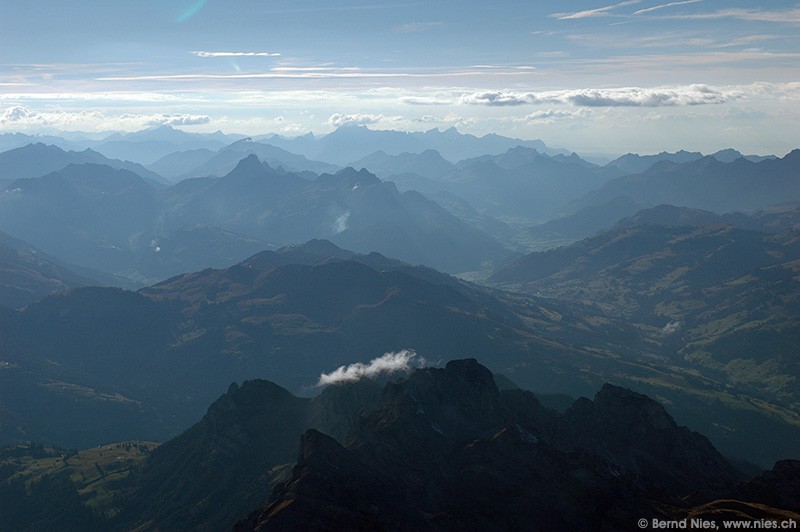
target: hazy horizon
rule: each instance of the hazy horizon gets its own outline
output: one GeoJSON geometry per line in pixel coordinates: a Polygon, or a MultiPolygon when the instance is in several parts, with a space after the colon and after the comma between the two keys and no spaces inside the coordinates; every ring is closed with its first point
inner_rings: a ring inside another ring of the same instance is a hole
{"type": "Polygon", "coordinates": [[[798,31],[800,24],[800,4],[710,0],[591,2],[569,2],[557,6],[506,1],[487,6],[452,2],[383,4],[351,2],[237,2],[235,6],[215,0],[183,0],[168,4],[148,0],[131,5],[93,0],[76,5],[47,0],[32,3],[10,0],[0,5],[0,45],[6,53],[0,64],[0,132],[51,133],[63,131],[135,131],[165,123],[192,132],[220,131],[250,135],[276,133],[291,137],[308,133],[325,134],[346,123],[403,131],[456,128],[461,132],[480,136],[490,133],[525,139],[541,139],[548,145],[587,154],[653,153],[683,149],[708,153],[731,147],[744,153],[782,155],[797,147],[800,89],[798,31]]]}

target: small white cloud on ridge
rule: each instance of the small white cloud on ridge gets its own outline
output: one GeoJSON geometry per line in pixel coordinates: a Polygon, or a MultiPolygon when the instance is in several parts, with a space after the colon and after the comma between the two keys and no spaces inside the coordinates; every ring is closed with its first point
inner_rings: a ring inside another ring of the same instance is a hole
{"type": "Polygon", "coordinates": [[[621,106],[638,107],[653,107],[719,104],[741,98],[744,94],[735,90],[724,90],[704,85],[691,85],[682,87],[648,88],[577,89],[573,90],[542,92],[484,91],[461,95],[460,103],[465,104],[497,106],[513,106],[527,104],[568,104],[585,107],[617,107],[621,106]]]}
{"type": "Polygon", "coordinates": [[[356,363],[340,367],[330,373],[322,373],[316,386],[323,386],[348,382],[354,382],[366,378],[372,378],[401,373],[408,373],[414,369],[424,367],[427,363],[423,357],[419,357],[413,350],[402,350],[398,352],[388,352],[381,356],[372,360],[368,364],[356,363]]]}
{"type": "Polygon", "coordinates": [[[196,56],[204,58],[227,57],[276,57],[282,54],[275,52],[225,52],[197,51],[193,51],[192,54],[196,56]]]}
{"type": "Polygon", "coordinates": [[[677,332],[681,329],[681,321],[671,321],[664,326],[661,331],[664,336],[673,334],[677,332]]]}

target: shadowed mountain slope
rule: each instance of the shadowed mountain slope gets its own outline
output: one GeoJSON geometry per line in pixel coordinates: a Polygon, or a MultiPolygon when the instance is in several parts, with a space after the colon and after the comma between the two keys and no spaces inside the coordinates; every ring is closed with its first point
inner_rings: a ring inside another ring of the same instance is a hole
{"type": "Polygon", "coordinates": [[[272,501],[237,525],[237,530],[263,530],[335,526],[348,529],[391,528],[426,530],[484,530],[488,528],[565,529],[623,528],[643,516],[664,516],[666,503],[681,505],[679,494],[704,486],[711,487],[742,478],[740,473],[714,450],[704,437],[677,426],[656,402],[621,388],[603,387],[593,402],[582,398],[563,417],[541,406],[532,394],[518,390],[498,391],[490,372],[472,360],[450,361],[445,368],[417,370],[406,379],[386,385],[377,409],[361,419],[344,444],[312,429],[302,436],[297,463],[291,478],[275,490],[272,501]],[[587,424],[578,411],[595,408],[600,420],[614,419],[603,429],[598,421],[587,424]],[[696,477],[693,464],[702,464],[709,469],[704,477],[696,477]],[[660,442],[658,447],[649,447],[650,440],[660,442]]]}
{"type": "MultiPolygon", "coordinates": [[[[98,288],[78,289],[47,298],[1,321],[0,359],[5,365],[0,374],[0,403],[19,429],[37,439],[75,447],[131,438],[161,439],[187,426],[207,403],[232,381],[265,376],[297,390],[314,383],[322,370],[386,352],[410,348],[444,357],[482,354],[493,360],[497,368],[509,368],[525,357],[531,367],[541,368],[543,382],[553,377],[544,360],[563,365],[555,354],[573,353],[572,349],[527,331],[516,315],[490,294],[433,270],[406,265],[377,255],[358,256],[349,261],[315,253],[332,248],[328,242],[263,253],[230,268],[185,274],[138,292],[98,288]],[[92,422],[75,423],[78,418],[92,422]]],[[[342,257],[348,252],[333,250],[342,257]]]]}
{"type": "Polygon", "coordinates": [[[28,244],[0,232],[0,305],[12,308],[26,305],[53,293],[76,287],[89,285],[98,283],[71,270],[66,266],[43,254],[28,244]]]}
{"type": "MultiPolygon", "coordinates": [[[[609,341],[614,352],[626,352],[643,363],[669,368],[715,382],[702,396],[716,404],[736,405],[741,416],[761,410],[765,419],[748,421],[751,427],[774,417],[776,411],[794,427],[800,426],[800,400],[795,383],[800,376],[798,352],[800,305],[797,271],[800,258],[800,238],[795,230],[766,234],[719,224],[693,227],[635,226],[615,229],[560,249],[530,254],[494,274],[491,280],[505,287],[582,306],[596,341],[609,341]],[[624,322],[629,334],[610,333],[602,340],[603,333],[619,320],[624,322]],[[736,394],[753,394],[749,401],[736,394]]],[[[749,431],[703,428],[708,434],[728,440],[749,435],[749,431]]],[[[771,444],[789,440],[772,438],[758,446],[764,451],[771,444]]],[[[651,384],[664,383],[660,376],[647,380],[651,384]]]]}
{"type": "Polygon", "coordinates": [[[300,398],[269,381],[255,380],[229,386],[227,392],[211,404],[203,418],[179,436],[160,446],[139,441],[110,444],[80,452],[21,445],[0,449],[0,493],[14,510],[0,513],[0,525],[25,531],[58,522],[74,528],[113,530],[148,529],[239,530],[412,528],[416,530],[484,530],[491,528],[626,530],[640,518],[676,519],[688,515],[725,515],[733,509],[758,511],[753,518],[794,517],[800,493],[792,476],[799,463],[785,460],[745,483],[746,474],[720,455],[703,436],[678,425],[657,401],[618,386],[604,385],[592,400],[580,398],[562,415],[543,406],[534,395],[513,386],[498,388],[496,377],[473,359],[449,361],[443,368],[425,368],[384,377],[328,385],[316,398],[300,398]]]}

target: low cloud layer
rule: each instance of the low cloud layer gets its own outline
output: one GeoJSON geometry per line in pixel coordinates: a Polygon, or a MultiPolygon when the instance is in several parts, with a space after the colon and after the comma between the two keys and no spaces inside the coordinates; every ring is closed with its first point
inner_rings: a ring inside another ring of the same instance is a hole
{"type": "Polygon", "coordinates": [[[384,115],[380,114],[367,114],[363,113],[353,114],[341,114],[337,113],[330,116],[328,120],[328,124],[334,127],[339,127],[345,125],[365,125],[376,124],[384,119],[384,115]]]}
{"type": "Polygon", "coordinates": [[[664,336],[670,335],[678,332],[681,328],[681,321],[671,321],[664,326],[661,331],[664,336]]]}
{"type": "Polygon", "coordinates": [[[585,107],[654,107],[720,104],[743,97],[741,93],[733,90],[725,90],[697,84],[678,87],[652,88],[640,88],[636,87],[604,89],[580,89],[560,91],[534,92],[500,91],[485,91],[463,94],[460,99],[461,104],[496,106],[515,106],[529,104],[567,104],[585,107]]]}
{"type": "Polygon", "coordinates": [[[526,116],[523,120],[530,124],[551,124],[557,121],[567,119],[571,119],[582,116],[587,111],[579,110],[575,111],[555,110],[547,110],[543,111],[537,111],[526,116]]]}
{"type": "Polygon", "coordinates": [[[206,124],[210,122],[210,117],[203,115],[175,114],[170,115],[164,115],[152,118],[148,123],[149,126],[167,125],[174,126],[185,126],[206,124]]]}
{"type": "Polygon", "coordinates": [[[36,118],[37,115],[26,108],[22,106],[14,106],[6,109],[0,117],[0,122],[6,123],[7,122],[17,122],[36,118]]]}
{"type": "Polygon", "coordinates": [[[282,54],[275,52],[222,52],[200,51],[193,51],[192,54],[196,56],[204,58],[227,57],[276,57],[282,54]]]}
{"type": "Polygon", "coordinates": [[[356,363],[345,366],[341,366],[332,372],[321,374],[317,386],[323,386],[348,382],[354,382],[366,378],[374,378],[388,375],[408,373],[414,369],[424,367],[427,363],[425,359],[419,356],[412,350],[404,350],[397,352],[388,352],[381,356],[372,360],[368,364],[356,363]]]}

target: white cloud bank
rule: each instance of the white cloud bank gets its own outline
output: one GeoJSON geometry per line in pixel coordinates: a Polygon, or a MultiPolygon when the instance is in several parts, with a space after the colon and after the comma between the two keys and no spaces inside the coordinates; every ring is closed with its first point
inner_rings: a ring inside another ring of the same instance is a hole
{"type": "Polygon", "coordinates": [[[97,111],[61,111],[39,112],[20,105],[14,105],[0,111],[0,126],[12,127],[19,131],[29,128],[52,128],[66,130],[74,130],[97,131],[120,129],[132,131],[148,127],[165,125],[174,126],[186,126],[205,125],[210,123],[211,119],[208,115],[186,114],[137,114],[127,113],[119,115],[106,115],[97,111]]]}
{"type": "Polygon", "coordinates": [[[738,90],[722,89],[700,84],[678,87],[646,88],[633,87],[601,89],[578,89],[558,91],[529,92],[507,91],[485,91],[463,94],[460,98],[461,104],[497,106],[515,106],[529,104],[568,104],[585,107],[657,107],[720,104],[741,98],[743,94],[738,90]]]}
{"type": "Polygon", "coordinates": [[[173,126],[186,126],[208,124],[211,120],[209,116],[203,115],[177,114],[167,114],[151,118],[147,123],[148,126],[168,125],[173,126]]]}
{"type": "Polygon", "coordinates": [[[381,356],[372,360],[368,364],[356,363],[345,366],[341,366],[332,372],[321,374],[317,386],[323,386],[348,382],[354,382],[366,378],[374,378],[387,375],[408,373],[414,369],[424,367],[427,363],[423,357],[419,357],[413,350],[404,350],[397,352],[388,352],[381,356]]]}
{"type": "Polygon", "coordinates": [[[555,110],[537,111],[526,116],[521,120],[530,124],[552,124],[560,120],[568,119],[572,119],[585,116],[585,111],[581,110],[575,111],[555,110]]]}
{"type": "Polygon", "coordinates": [[[4,111],[0,117],[0,123],[17,122],[35,119],[37,118],[37,114],[22,106],[13,106],[4,110],[4,111]]]}
{"type": "Polygon", "coordinates": [[[384,116],[381,114],[367,114],[363,113],[351,114],[343,114],[337,113],[330,116],[328,120],[328,124],[334,127],[337,127],[345,125],[366,125],[375,124],[383,120],[384,116]]]}
{"type": "Polygon", "coordinates": [[[370,114],[366,113],[344,114],[337,113],[330,116],[327,121],[328,125],[335,127],[350,125],[372,125],[384,122],[395,123],[402,121],[404,117],[398,116],[386,116],[383,114],[370,114]]]}

